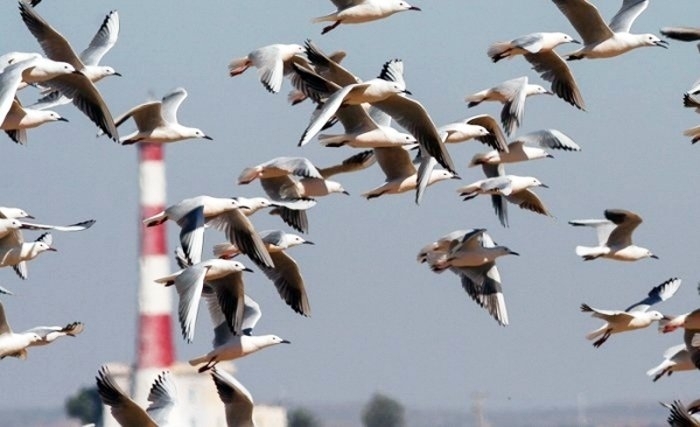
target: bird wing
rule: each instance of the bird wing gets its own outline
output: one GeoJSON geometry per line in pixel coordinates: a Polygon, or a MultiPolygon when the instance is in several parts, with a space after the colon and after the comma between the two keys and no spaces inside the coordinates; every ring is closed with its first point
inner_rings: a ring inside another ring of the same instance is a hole
{"type": "Polygon", "coordinates": [[[230,274],[218,279],[210,280],[206,282],[215,292],[219,307],[224,316],[226,323],[234,335],[241,335],[243,328],[242,326],[244,318],[244,285],[241,272],[230,274]]]}
{"type": "Polygon", "coordinates": [[[165,124],[165,123],[161,115],[161,101],[152,101],[137,105],[121,115],[115,120],[115,125],[118,127],[130,118],[133,118],[139,131],[148,131],[165,124]]]}
{"type": "Polygon", "coordinates": [[[77,70],[82,70],[84,65],[67,40],[36,12],[33,7],[24,1],[20,1],[19,6],[21,17],[29,30],[37,40],[41,46],[47,57],[55,61],[67,62],[77,70]]]}
{"type": "Polygon", "coordinates": [[[111,407],[111,412],[115,419],[123,426],[138,427],[136,426],[151,427],[158,427],[158,424],[148,415],[146,411],[139,406],[122,391],[106,366],[102,366],[98,372],[96,379],[98,392],[104,404],[111,407]]]}
{"type": "Polygon", "coordinates": [[[189,343],[193,342],[199,306],[199,302],[201,298],[204,280],[208,268],[200,264],[196,264],[183,270],[175,279],[174,284],[179,297],[178,310],[178,317],[183,338],[189,343]]]}
{"type": "Polygon", "coordinates": [[[638,225],[642,223],[642,218],[638,215],[630,211],[619,209],[608,209],[604,212],[606,218],[617,225],[608,238],[607,243],[608,246],[626,246],[632,244],[632,234],[638,225]]]}
{"type": "Polygon", "coordinates": [[[586,0],[552,0],[560,10],[564,14],[581,37],[585,45],[591,45],[599,43],[613,36],[613,32],[606,23],[595,6],[586,0]]]}
{"type": "Polygon", "coordinates": [[[11,328],[7,320],[2,302],[0,302],[0,335],[8,334],[12,332],[11,328]]]}
{"type": "Polygon", "coordinates": [[[508,201],[517,205],[521,208],[529,210],[542,215],[552,216],[536,193],[529,189],[525,189],[516,193],[512,193],[506,197],[508,201]]]}
{"type": "Polygon", "coordinates": [[[684,341],[693,363],[700,370],[700,330],[694,329],[685,328],[684,337],[684,341]]]}
{"type": "Polygon", "coordinates": [[[656,286],[650,290],[646,298],[632,305],[624,310],[628,312],[637,311],[647,311],[649,307],[655,304],[666,300],[672,297],[680,287],[681,283],[681,279],[675,278],[671,278],[656,286]]]}
{"type": "Polygon", "coordinates": [[[238,381],[231,375],[226,372],[213,368],[211,374],[219,396],[225,406],[226,420],[228,426],[245,427],[253,427],[253,408],[254,404],[253,399],[249,391],[238,381]]]}
{"type": "Polygon", "coordinates": [[[692,27],[665,27],[660,30],[661,34],[672,39],[684,41],[693,41],[700,40],[700,28],[692,27]]]}
{"type": "Polygon", "coordinates": [[[168,123],[177,123],[177,110],[187,96],[187,91],[183,88],[176,88],[176,89],[167,94],[162,98],[161,115],[163,120],[168,123]]]}
{"type": "MultiPolygon", "coordinates": [[[[504,103],[501,112],[501,121],[505,131],[508,135],[512,134],[521,123],[523,119],[525,103],[527,96],[527,84],[522,84],[504,103]]],[[[528,83],[526,79],[524,83],[528,83]]]]}
{"type": "Polygon", "coordinates": [[[354,155],[342,161],[342,163],[325,168],[318,169],[321,175],[325,179],[327,179],[334,175],[341,173],[353,172],[367,168],[377,161],[374,150],[365,150],[354,155]]]}
{"type": "Polygon", "coordinates": [[[315,70],[319,75],[332,82],[342,87],[350,84],[359,83],[360,79],[338,63],[329,57],[316,46],[312,41],[307,39],[305,43],[306,55],[308,59],[312,64],[315,70]]]}
{"type": "Polygon", "coordinates": [[[16,98],[16,93],[19,86],[22,81],[22,73],[27,69],[33,66],[40,56],[37,54],[31,57],[12,64],[1,70],[0,75],[0,125],[4,121],[16,98]]]}
{"type": "Polygon", "coordinates": [[[585,111],[585,104],[574,77],[570,69],[564,60],[553,50],[549,50],[535,54],[525,54],[525,59],[533,65],[533,69],[545,80],[551,82],[551,89],[557,96],[574,106],[585,111]]]}
{"type": "Polygon", "coordinates": [[[201,204],[192,209],[180,218],[177,223],[180,227],[180,233],[179,235],[180,243],[188,265],[193,265],[199,263],[202,258],[205,220],[204,213],[204,206],[201,204]]]}
{"type": "Polygon", "coordinates": [[[223,232],[229,241],[237,246],[240,251],[248,256],[255,262],[270,267],[274,265],[264,243],[256,231],[250,220],[238,209],[232,209],[207,221],[207,224],[223,232]]]}
{"type": "Polygon", "coordinates": [[[264,274],[273,281],[279,294],[286,303],[296,312],[305,316],[310,316],[311,311],[303,280],[297,263],[283,251],[270,253],[274,263],[274,268],[271,268],[259,265],[264,274]]]}
{"type": "Polygon", "coordinates": [[[391,181],[396,179],[403,178],[416,174],[416,169],[407,150],[401,147],[379,147],[373,149],[374,151],[377,162],[384,173],[386,177],[386,181],[391,181]]]}
{"type": "Polygon", "coordinates": [[[615,228],[615,224],[611,221],[603,219],[582,219],[580,220],[573,220],[569,221],[569,224],[575,226],[585,226],[594,227],[596,231],[597,235],[598,245],[604,245],[607,241],[611,233],[615,228]]]}
{"type": "Polygon", "coordinates": [[[80,231],[85,230],[91,227],[97,220],[86,220],[73,224],[64,226],[56,225],[50,225],[31,223],[22,222],[21,229],[37,230],[47,230],[70,231],[80,231]]]}
{"type": "Polygon", "coordinates": [[[373,103],[373,105],[388,114],[400,125],[416,138],[421,147],[421,150],[433,157],[446,169],[455,174],[456,172],[452,160],[434,123],[430,117],[427,111],[418,101],[399,95],[393,95],[381,101],[373,103]]]}
{"type": "Polygon", "coordinates": [[[89,65],[96,66],[107,52],[112,48],[117,41],[120,27],[119,16],[117,10],[111,10],[105,17],[102,24],[86,49],[80,54],[80,58],[84,64],[89,65]]]}
{"type": "Polygon", "coordinates": [[[621,7],[618,12],[614,15],[609,24],[610,29],[615,32],[622,32],[629,33],[633,23],[637,18],[648,6],[650,0],[623,0],[621,7]]]}
{"type": "Polygon", "coordinates": [[[504,152],[502,151],[508,152],[508,144],[506,138],[496,120],[491,116],[487,114],[482,114],[466,119],[467,124],[482,126],[489,132],[489,135],[476,137],[476,139],[485,144],[499,151],[504,152]]]}
{"type": "Polygon", "coordinates": [[[55,77],[45,82],[47,86],[59,91],[68,98],[73,100],[71,102],[105,133],[116,142],[119,138],[115,123],[111,114],[101,94],[95,86],[84,74],[77,72],[78,73],[65,74],[55,77]]]}
{"type": "Polygon", "coordinates": [[[367,83],[359,83],[357,84],[349,85],[341,88],[332,93],[325,101],[323,105],[316,115],[312,117],[311,121],[303,133],[298,144],[300,146],[302,146],[309,142],[324,126],[335,114],[342,104],[349,93],[354,90],[361,90],[369,86],[367,83]]]}
{"type": "Polygon", "coordinates": [[[519,142],[531,145],[538,145],[543,148],[559,149],[567,151],[580,151],[582,148],[566,135],[555,129],[543,129],[520,136],[514,141],[511,143],[519,142]]]}
{"type": "Polygon", "coordinates": [[[169,371],[163,371],[156,379],[153,383],[149,392],[148,399],[150,403],[145,412],[159,425],[163,426],[168,424],[169,416],[177,402],[177,394],[173,378],[169,371]]]}
{"type": "Polygon", "coordinates": [[[500,325],[505,326],[509,323],[506,305],[502,291],[501,278],[495,263],[491,262],[478,267],[451,268],[453,272],[457,273],[461,279],[462,287],[477,304],[487,310],[491,315],[500,325]]]}

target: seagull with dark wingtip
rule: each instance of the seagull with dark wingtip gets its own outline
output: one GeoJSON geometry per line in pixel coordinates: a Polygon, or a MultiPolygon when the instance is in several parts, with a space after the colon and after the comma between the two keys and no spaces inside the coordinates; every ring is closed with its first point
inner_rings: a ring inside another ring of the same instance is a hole
{"type": "Polygon", "coordinates": [[[322,34],[329,32],[341,24],[352,24],[363,23],[381,19],[399,12],[411,10],[416,11],[422,11],[419,7],[413,6],[406,2],[401,0],[331,0],[338,10],[330,14],[312,19],[314,23],[323,22],[332,22],[334,23],[323,28],[322,34]]]}

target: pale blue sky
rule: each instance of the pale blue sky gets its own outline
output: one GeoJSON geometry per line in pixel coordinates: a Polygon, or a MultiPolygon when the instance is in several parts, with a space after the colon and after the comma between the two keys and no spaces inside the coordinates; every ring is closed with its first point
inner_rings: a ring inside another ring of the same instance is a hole
{"type": "MultiPolygon", "coordinates": [[[[520,133],[555,127],[572,138],[584,149],[579,153],[553,152],[556,158],[507,167],[508,172],[537,176],[551,188],[536,190],[556,218],[549,218],[510,207],[510,229],[500,226],[486,197],[462,203],[454,189],[482,177],[480,170],[465,167],[473,154],[486,149],[475,141],[449,148],[463,182],[450,181],[430,187],[421,206],[415,206],[412,194],[366,201],[358,195],[384,181],[379,168],[337,178],[353,196],[331,195],[309,211],[310,239],[317,244],[293,250],[307,285],[313,316],[307,320],[290,311],[260,271],[246,277],[246,286],[264,311],[256,333],[275,333],[293,342],[238,361],[239,377],[258,401],[290,403],[365,401],[375,390],[387,393],[409,406],[468,409],[473,392],[485,392],[487,407],[522,408],[575,405],[579,394],[592,404],[610,401],[697,399],[697,372],[681,373],[653,384],[644,372],[659,363],[664,349],[682,341],[682,333],[660,336],[654,328],[612,337],[600,350],[583,337],[600,322],[578,311],[582,302],[604,309],[623,309],[670,276],[684,279],[677,296],[657,307],[663,313],[678,314],[698,307],[698,202],[695,193],[700,153],[681,132],[699,122],[696,114],[682,107],[681,96],[698,77],[698,53],[694,44],[671,42],[670,49],[644,48],[614,59],[570,63],[589,110],[582,113],[554,96],[529,99],[520,133]],[[495,240],[522,254],[498,260],[511,324],[503,329],[465,294],[454,274],[436,275],[414,260],[420,247],[455,228],[486,227],[495,240]],[[661,258],[628,264],[601,260],[583,263],[574,253],[575,245],[594,243],[594,231],[568,226],[568,219],[600,218],[605,208],[634,210],[645,218],[633,237],[661,258]]],[[[408,87],[438,125],[484,112],[497,116],[501,106],[487,104],[467,110],[463,96],[523,74],[542,82],[521,57],[492,64],[485,52],[490,43],[537,31],[562,31],[579,36],[551,1],[414,1],[424,11],[399,14],[379,23],[339,27],[323,37],[311,18],[332,11],[331,2],[320,0],[288,2],[117,2],[74,0],[46,0],[37,10],[82,51],[110,9],[118,9],[121,20],[120,40],[102,61],[124,74],[98,84],[114,115],[180,85],[190,92],[179,113],[181,123],[202,128],[215,141],[187,141],[167,146],[168,202],[202,194],[217,196],[263,195],[259,184],[236,186],[236,177],[243,168],[282,155],[304,155],[322,167],[352,155],[352,150],[322,148],[315,140],[302,148],[295,146],[308,121],[311,104],[291,107],[286,103],[287,82],[279,95],[267,94],[252,70],[232,79],[227,74],[228,61],[270,43],[301,43],[309,37],[326,51],[347,50],[345,65],[363,79],[374,77],[388,58],[403,58],[408,87]]],[[[29,280],[21,282],[10,268],[0,269],[0,283],[18,295],[2,298],[12,328],[22,330],[41,324],[65,324],[79,319],[87,325],[81,337],[30,350],[29,360],[4,359],[0,364],[0,408],[59,405],[81,386],[91,385],[101,363],[133,360],[135,350],[138,225],[136,148],[95,138],[95,127],[71,105],[57,110],[71,120],[30,131],[28,147],[16,146],[2,134],[2,205],[23,207],[45,223],[69,223],[94,217],[98,224],[83,233],[54,233],[56,252],[43,255],[29,264],[29,280]]],[[[633,25],[633,32],[655,32],[665,25],[694,25],[699,6],[690,0],[652,3],[633,25]]],[[[41,50],[22,22],[14,1],[0,5],[0,52],[41,50]]],[[[203,309],[194,344],[185,345],[174,323],[178,358],[184,360],[209,350],[212,335],[203,309]]],[[[262,213],[252,219],[258,229],[286,228],[279,219],[262,213]]],[[[599,2],[603,16],[612,17],[621,2],[599,2]]],[[[177,228],[169,223],[169,248],[175,249],[177,228]]],[[[224,236],[208,232],[207,249],[224,236]]],[[[37,96],[29,88],[20,95],[26,104],[37,96]]],[[[574,49],[574,45],[557,48],[561,54],[574,49]]]]}

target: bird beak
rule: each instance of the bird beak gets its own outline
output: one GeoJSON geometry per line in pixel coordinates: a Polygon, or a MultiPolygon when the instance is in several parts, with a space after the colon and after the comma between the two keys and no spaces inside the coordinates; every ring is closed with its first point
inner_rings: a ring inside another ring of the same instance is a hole
{"type": "Polygon", "coordinates": [[[57,252],[57,249],[53,247],[49,247],[48,250],[49,251],[57,252]]]}
{"type": "Polygon", "coordinates": [[[509,254],[517,256],[521,255],[520,254],[514,251],[510,250],[509,249],[509,254]]]}
{"type": "Polygon", "coordinates": [[[570,42],[576,44],[581,44],[581,42],[577,40],[574,39],[570,42]]]}
{"type": "Polygon", "coordinates": [[[655,259],[659,260],[658,259],[660,258],[656,255],[653,254],[649,257],[655,259]]]}
{"type": "Polygon", "coordinates": [[[661,47],[667,49],[669,44],[667,41],[663,40],[659,40],[659,41],[654,43],[655,46],[661,47]]]}
{"type": "Polygon", "coordinates": [[[315,243],[311,241],[304,241],[303,244],[315,245],[315,243]]]}
{"type": "Polygon", "coordinates": [[[543,183],[541,183],[540,187],[547,188],[549,188],[549,186],[543,183]]]}
{"type": "Polygon", "coordinates": [[[207,135],[205,135],[201,138],[209,140],[213,140],[213,138],[207,135]]]}
{"type": "Polygon", "coordinates": [[[243,271],[245,271],[253,273],[255,271],[247,267],[245,267],[243,271]]]}
{"type": "Polygon", "coordinates": [[[115,72],[113,75],[117,76],[122,77],[122,74],[118,72],[115,72]]]}
{"type": "Polygon", "coordinates": [[[406,90],[403,91],[404,94],[413,95],[412,92],[406,89],[406,90]]]}
{"type": "Polygon", "coordinates": [[[451,178],[452,179],[459,180],[463,179],[458,175],[453,175],[451,178]]]}
{"type": "Polygon", "coordinates": [[[288,340],[285,339],[281,341],[281,343],[290,344],[292,343],[288,340]]]}
{"type": "Polygon", "coordinates": [[[69,122],[69,120],[63,117],[59,117],[58,120],[59,121],[69,122]]]}
{"type": "Polygon", "coordinates": [[[348,195],[349,197],[350,193],[348,191],[344,190],[343,189],[342,194],[348,195]]]}
{"type": "Polygon", "coordinates": [[[546,156],[548,158],[556,158],[554,156],[548,153],[546,156]]]}
{"type": "Polygon", "coordinates": [[[35,217],[31,215],[27,214],[29,215],[26,215],[26,218],[33,219],[35,219],[35,217]]]}
{"type": "Polygon", "coordinates": [[[408,10],[421,11],[423,10],[421,9],[420,8],[415,6],[410,6],[408,10]]]}
{"type": "Polygon", "coordinates": [[[550,95],[554,95],[554,92],[550,91],[546,91],[545,94],[550,95]]]}

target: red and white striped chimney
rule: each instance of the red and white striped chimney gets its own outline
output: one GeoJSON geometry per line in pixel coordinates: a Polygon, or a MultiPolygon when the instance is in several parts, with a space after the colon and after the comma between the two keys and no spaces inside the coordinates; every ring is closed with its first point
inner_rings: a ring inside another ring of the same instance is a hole
{"type": "MultiPolygon", "coordinates": [[[[170,267],[166,242],[166,225],[147,227],[140,221],[141,238],[140,257],[140,274],[138,294],[138,304],[139,310],[136,364],[132,379],[132,395],[138,402],[145,402],[153,380],[162,370],[170,368],[174,361],[171,314],[172,294],[171,290],[154,282],[155,279],[169,274],[170,267]]],[[[141,220],[156,214],[164,210],[166,201],[166,183],[163,145],[148,143],[139,143],[139,176],[141,220]]]]}

